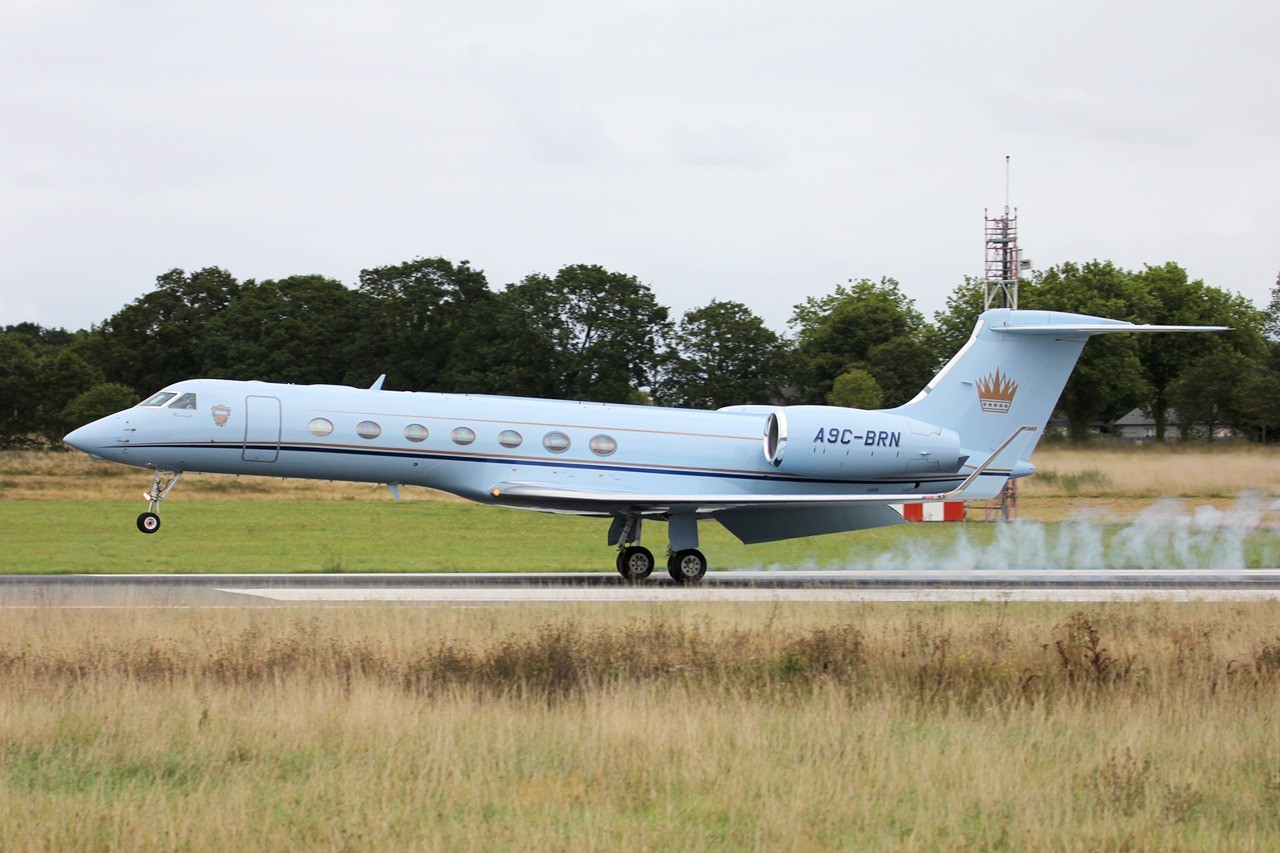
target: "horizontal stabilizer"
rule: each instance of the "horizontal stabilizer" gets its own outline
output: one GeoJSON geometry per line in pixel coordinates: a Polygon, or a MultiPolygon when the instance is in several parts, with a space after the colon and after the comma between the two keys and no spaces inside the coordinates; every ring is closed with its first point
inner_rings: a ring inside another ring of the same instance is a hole
{"type": "Polygon", "coordinates": [[[1109,333],[1153,333],[1176,332],[1206,332],[1229,331],[1231,327],[1217,326],[1190,326],[1137,324],[1117,322],[1110,324],[1054,325],[1050,324],[994,326],[993,330],[1003,333],[1022,334],[1078,334],[1091,335],[1109,333]]]}

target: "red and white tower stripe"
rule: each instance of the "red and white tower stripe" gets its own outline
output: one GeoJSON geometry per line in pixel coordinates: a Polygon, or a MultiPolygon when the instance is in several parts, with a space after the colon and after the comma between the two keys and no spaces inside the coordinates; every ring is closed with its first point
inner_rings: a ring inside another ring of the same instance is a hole
{"type": "Polygon", "coordinates": [[[961,501],[946,501],[942,502],[891,504],[894,508],[902,514],[905,519],[910,522],[931,521],[963,522],[965,518],[965,503],[961,501]]]}

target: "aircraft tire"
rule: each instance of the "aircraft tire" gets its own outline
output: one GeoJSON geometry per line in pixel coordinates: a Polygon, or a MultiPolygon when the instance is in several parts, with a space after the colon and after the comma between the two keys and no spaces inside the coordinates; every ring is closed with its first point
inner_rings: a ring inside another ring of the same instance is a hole
{"type": "Polygon", "coordinates": [[[152,534],[158,531],[161,522],[159,517],[156,513],[150,512],[144,512],[137,517],[137,528],[143,533],[148,534],[152,534]]]}
{"type": "Polygon", "coordinates": [[[631,546],[622,550],[617,557],[616,564],[619,574],[628,581],[635,582],[644,580],[650,576],[654,568],[655,562],[652,553],[646,548],[639,546],[631,546]]]}
{"type": "Polygon", "coordinates": [[[688,549],[674,553],[669,557],[667,566],[668,572],[673,580],[679,585],[700,583],[707,571],[707,564],[705,556],[696,549],[688,549]]]}

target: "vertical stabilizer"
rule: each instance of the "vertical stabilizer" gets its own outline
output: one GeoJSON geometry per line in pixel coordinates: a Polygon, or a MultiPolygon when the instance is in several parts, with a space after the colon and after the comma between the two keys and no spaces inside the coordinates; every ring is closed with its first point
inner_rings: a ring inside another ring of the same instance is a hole
{"type": "Polygon", "coordinates": [[[998,467],[1010,470],[1016,462],[1028,460],[1046,425],[1087,340],[1093,335],[1116,332],[1219,331],[1224,327],[1167,326],[1141,325],[1084,315],[1044,311],[993,309],[982,314],[969,341],[913,400],[891,411],[957,431],[963,448],[972,454],[968,464],[978,466],[1022,427],[1029,427],[1002,450],[998,467]]]}

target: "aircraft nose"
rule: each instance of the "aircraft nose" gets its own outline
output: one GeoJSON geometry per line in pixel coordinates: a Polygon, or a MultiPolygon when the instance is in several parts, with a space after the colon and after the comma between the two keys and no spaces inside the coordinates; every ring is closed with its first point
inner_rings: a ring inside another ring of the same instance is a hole
{"type": "Polygon", "coordinates": [[[105,418],[75,429],[64,437],[63,442],[76,449],[96,456],[103,446],[110,442],[111,437],[105,418]]]}
{"type": "Polygon", "coordinates": [[[89,435],[93,431],[89,428],[93,425],[86,425],[78,428],[64,436],[63,442],[78,450],[87,451],[89,442],[89,435]]]}

